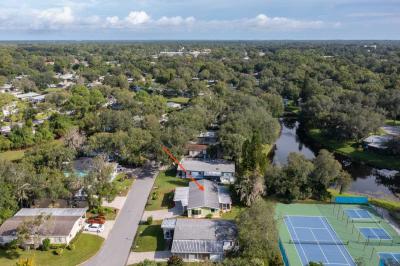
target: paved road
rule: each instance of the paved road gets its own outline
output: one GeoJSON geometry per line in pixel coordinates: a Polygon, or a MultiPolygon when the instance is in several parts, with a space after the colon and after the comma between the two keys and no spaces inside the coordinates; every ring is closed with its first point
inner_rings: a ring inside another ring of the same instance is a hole
{"type": "Polygon", "coordinates": [[[118,216],[114,226],[104,244],[98,254],[82,265],[87,266],[122,266],[126,265],[132,244],[134,238],[146,204],[148,196],[154,183],[157,172],[156,168],[148,168],[150,167],[139,170],[137,174],[137,179],[134,183],[132,188],[129,193],[126,201],[118,216]]]}

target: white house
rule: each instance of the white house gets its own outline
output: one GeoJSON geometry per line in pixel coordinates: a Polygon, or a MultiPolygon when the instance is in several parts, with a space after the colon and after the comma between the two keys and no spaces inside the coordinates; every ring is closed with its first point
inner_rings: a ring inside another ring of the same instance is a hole
{"type": "MultiPolygon", "coordinates": [[[[0,227],[0,244],[3,245],[8,243],[17,238],[17,231],[19,226],[25,221],[33,220],[36,217],[40,215],[49,216],[49,218],[40,225],[38,230],[39,234],[39,244],[45,239],[48,238],[52,244],[69,244],[72,239],[83,229],[85,222],[87,208],[23,208],[12,217],[6,220],[0,227]]],[[[34,244],[33,242],[27,244],[34,244]]]]}

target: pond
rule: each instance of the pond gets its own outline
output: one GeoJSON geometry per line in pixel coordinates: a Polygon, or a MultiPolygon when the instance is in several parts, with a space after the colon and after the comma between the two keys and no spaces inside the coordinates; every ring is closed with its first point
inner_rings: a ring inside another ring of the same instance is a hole
{"type": "MultiPolygon", "coordinates": [[[[399,200],[394,193],[400,194],[400,181],[397,180],[391,177],[391,173],[388,171],[376,169],[360,163],[351,162],[345,158],[338,156],[335,157],[342,163],[343,168],[351,174],[354,180],[349,189],[347,190],[350,192],[360,193],[379,198],[388,198],[396,200],[399,200]]],[[[293,119],[281,119],[282,130],[276,144],[272,157],[272,163],[279,165],[285,165],[287,162],[287,157],[292,152],[302,153],[307,159],[314,159],[318,151],[311,147],[303,137],[300,137],[299,130],[299,122],[293,119]]]]}

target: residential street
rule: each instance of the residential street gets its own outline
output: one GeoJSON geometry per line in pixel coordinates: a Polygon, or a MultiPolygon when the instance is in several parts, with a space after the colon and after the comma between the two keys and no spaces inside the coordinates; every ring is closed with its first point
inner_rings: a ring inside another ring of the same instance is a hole
{"type": "Polygon", "coordinates": [[[139,169],[137,175],[137,180],[133,183],[133,187],[130,191],[124,206],[120,212],[113,228],[104,244],[98,254],[82,265],[87,266],[101,266],[105,265],[110,266],[121,266],[125,265],[130,254],[132,243],[136,233],[137,228],[143,214],[146,202],[158,172],[156,168],[146,167],[148,168],[139,169]]]}

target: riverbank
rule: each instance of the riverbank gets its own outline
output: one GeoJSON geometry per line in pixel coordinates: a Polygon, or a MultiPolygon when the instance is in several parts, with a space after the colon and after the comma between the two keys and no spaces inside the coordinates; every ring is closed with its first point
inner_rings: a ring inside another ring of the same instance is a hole
{"type": "Polygon", "coordinates": [[[326,138],[319,129],[311,129],[304,132],[309,139],[316,145],[320,148],[325,148],[333,152],[347,157],[352,160],[363,162],[371,166],[379,168],[389,169],[400,170],[400,159],[395,156],[386,155],[366,150],[361,147],[354,141],[350,141],[344,142],[326,138]]]}

